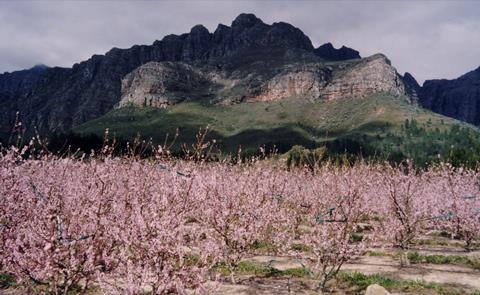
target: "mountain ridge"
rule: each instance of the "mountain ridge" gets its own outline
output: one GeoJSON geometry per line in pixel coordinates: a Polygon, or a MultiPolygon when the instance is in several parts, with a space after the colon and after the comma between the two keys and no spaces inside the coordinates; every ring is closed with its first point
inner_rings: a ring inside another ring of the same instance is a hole
{"type": "MultiPolygon", "coordinates": [[[[54,67],[50,68],[39,67],[19,72],[0,74],[0,137],[9,134],[18,110],[25,127],[35,127],[43,134],[68,131],[89,121],[100,117],[116,107],[122,105],[124,78],[149,62],[164,62],[185,63],[209,76],[200,82],[211,81],[197,99],[224,104],[263,100],[267,101],[294,96],[302,96],[307,99],[335,99],[343,97],[363,97],[375,92],[387,91],[395,95],[404,96],[411,102],[427,106],[426,94],[410,74],[399,75],[384,55],[378,64],[362,64],[377,56],[362,58],[356,50],[343,46],[336,50],[330,42],[314,48],[311,41],[299,28],[284,22],[267,24],[252,14],[239,14],[229,26],[220,23],[212,33],[202,25],[192,27],[190,32],[178,35],[167,35],[149,45],[135,45],[126,49],[113,48],[103,55],[96,55],[69,68],[54,67]]],[[[173,83],[164,85],[180,102],[192,100],[192,91],[175,91],[179,85],[173,83]]],[[[169,105],[169,98],[165,96],[159,106],[169,105]]],[[[170,70],[171,75],[180,73],[170,70]]],[[[132,94],[136,89],[130,89],[132,94]]]]}
{"type": "MultiPolygon", "coordinates": [[[[296,27],[282,22],[268,25],[251,14],[241,14],[233,21],[231,26],[219,25],[213,34],[202,26],[194,26],[190,32],[180,35],[168,35],[150,45],[135,45],[127,49],[112,48],[104,55],[94,55],[88,60],[75,64],[70,68],[53,67],[45,70],[36,81],[24,89],[16,89],[0,88],[0,105],[2,112],[0,119],[0,132],[8,133],[15,119],[15,113],[19,111],[25,126],[35,126],[41,132],[64,132],[87,121],[100,116],[113,108],[120,100],[121,79],[137,67],[150,61],[178,61],[197,62],[229,55],[245,48],[259,47],[265,45],[310,51],[314,49],[309,38],[296,27]]],[[[5,75],[0,75],[0,81],[5,80],[5,75]]]]}

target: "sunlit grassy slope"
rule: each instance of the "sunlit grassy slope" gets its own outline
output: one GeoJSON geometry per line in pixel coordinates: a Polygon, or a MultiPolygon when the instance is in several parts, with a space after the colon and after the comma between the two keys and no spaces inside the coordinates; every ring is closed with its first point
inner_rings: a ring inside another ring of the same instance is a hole
{"type": "Polygon", "coordinates": [[[468,126],[458,121],[425,110],[409,103],[405,97],[394,97],[387,94],[379,93],[366,98],[330,101],[312,101],[306,98],[297,97],[271,102],[259,102],[243,103],[227,106],[206,105],[194,102],[182,103],[163,109],[128,107],[114,110],[101,117],[76,128],[75,133],[102,135],[107,127],[117,137],[128,139],[140,134],[144,138],[151,138],[156,142],[163,142],[167,133],[174,134],[176,127],[180,128],[179,142],[191,142],[200,128],[209,125],[211,129],[210,137],[217,139],[220,148],[227,151],[234,151],[239,147],[255,149],[261,144],[276,145],[280,151],[285,151],[295,144],[313,147],[328,141],[355,136],[370,136],[380,138],[388,133],[396,133],[406,121],[414,119],[423,127],[427,129],[439,128],[441,130],[453,125],[468,126]]]}

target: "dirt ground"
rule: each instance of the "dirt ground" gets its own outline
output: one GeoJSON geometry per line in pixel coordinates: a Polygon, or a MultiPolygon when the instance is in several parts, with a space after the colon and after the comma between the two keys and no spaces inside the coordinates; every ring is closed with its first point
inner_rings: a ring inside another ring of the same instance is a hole
{"type": "MultiPolygon", "coordinates": [[[[369,275],[378,274],[391,278],[401,280],[416,280],[428,283],[434,283],[455,288],[459,294],[471,294],[480,291],[480,270],[468,266],[453,264],[434,264],[424,263],[412,264],[407,267],[401,267],[398,259],[391,256],[363,256],[343,266],[341,271],[352,272],[358,272],[369,275]]],[[[215,294],[241,295],[260,294],[320,294],[315,289],[315,282],[305,278],[257,278],[253,276],[240,277],[237,284],[221,283],[215,294]]],[[[448,246],[419,246],[411,250],[425,255],[462,256],[480,259],[480,250],[468,252],[459,247],[448,246]]],[[[247,260],[263,265],[267,265],[279,270],[284,270],[303,267],[301,262],[295,258],[274,256],[255,256],[247,260]]],[[[333,290],[331,294],[357,294],[351,290],[333,290]]],[[[392,291],[391,294],[416,294],[416,292],[398,292],[392,291]]],[[[372,249],[386,252],[391,254],[393,251],[385,251],[385,249],[372,249]]],[[[434,291],[426,292],[432,294],[439,294],[434,291]]]]}

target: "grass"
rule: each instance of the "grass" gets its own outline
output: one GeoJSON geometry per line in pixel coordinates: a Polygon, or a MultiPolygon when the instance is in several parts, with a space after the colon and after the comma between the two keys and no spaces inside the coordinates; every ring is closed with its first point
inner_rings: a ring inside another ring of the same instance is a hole
{"type": "MultiPolygon", "coordinates": [[[[412,242],[416,245],[440,246],[449,246],[465,248],[465,243],[457,240],[448,240],[428,239],[419,239],[412,242]]],[[[473,248],[480,248],[480,244],[479,242],[475,242],[470,246],[473,248]]],[[[446,237],[442,234],[441,234],[440,237],[446,237]]],[[[449,236],[445,236],[448,238],[449,238],[449,236]]]]}
{"type": "Polygon", "coordinates": [[[368,251],[364,254],[367,256],[376,257],[383,257],[388,256],[392,257],[396,255],[395,254],[382,251],[368,251]]]}
{"type": "Polygon", "coordinates": [[[291,245],[291,249],[295,251],[302,252],[307,252],[311,251],[311,247],[310,249],[307,245],[300,243],[294,243],[291,245]]]}
{"type": "Polygon", "coordinates": [[[270,253],[274,253],[277,249],[275,245],[269,242],[265,241],[255,241],[255,243],[253,245],[253,251],[254,249],[255,253],[260,254],[264,253],[265,254],[270,253]]]}
{"type": "MultiPolygon", "coordinates": [[[[306,277],[310,276],[310,271],[305,268],[293,268],[285,270],[279,270],[270,266],[258,263],[251,261],[241,261],[238,265],[234,270],[235,275],[254,275],[260,277],[280,277],[284,276],[297,277],[306,277]]],[[[214,267],[213,271],[222,275],[226,276],[230,274],[228,268],[223,264],[221,263],[214,267]]]]}
{"type": "Polygon", "coordinates": [[[415,240],[414,239],[413,244],[418,245],[438,246],[444,246],[453,245],[457,246],[461,244],[460,243],[456,243],[452,244],[451,242],[442,240],[428,239],[418,239],[420,240],[415,240]]]}
{"type": "Polygon", "coordinates": [[[420,293],[426,290],[430,290],[434,291],[438,294],[447,295],[454,295],[467,294],[465,291],[443,286],[439,284],[426,282],[417,280],[400,280],[394,279],[377,274],[368,275],[357,272],[343,272],[338,275],[338,280],[351,286],[356,287],[357,291],[365,290],[370,284],[377,284],[391,291],[396,291],[416,293],[420,293]]]}
{"type": "Polygon", "coordinates": [[[418,252],[412,252],[407,255],[411,263],[419,263],[442,264],[455,264],[462,265],[470,267],[474,269],[480,270],[480,260],[464,256],[452,255],[444,256],[446,255],[424,255],[418,252]]]}
{"type": "MultiPolygon", "coordinates": [[[[415,251],[416,252],[409,252],[408,257],[411,263],[416,264],[426,263],[433,264],[450,264],[461,265],[469,267],[480,271],[480,259],[465,256],[455,255],[437,255],[439,254],[431,255],[425,255],[415,251]]],[[[399,258],[400,253],[391,252],[375,251],[369,251],[365,254],[368,256],[377,257],[387,257],[399,258]]]]}

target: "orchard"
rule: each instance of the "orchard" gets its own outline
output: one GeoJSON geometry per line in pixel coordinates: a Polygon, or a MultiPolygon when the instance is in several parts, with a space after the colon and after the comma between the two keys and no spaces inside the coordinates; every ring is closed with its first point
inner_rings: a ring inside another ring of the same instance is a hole
{"type": "Polygon", "coordinates": [[[329,283],[337,277],[344,265],[373,249],[399,249],[402,254],[401,264],[407,266],[412,245],[421,236],[430,231],[442,232],[463,245],[465,252],[474,250],[480,239],[480,175],[476,171],[440,165],[424,170],[415,169],[407,164],[396,167],[385,164],[334,165],[326,163],[315,170],[298,168],[287,170],[280,161],[254,161],[234,164],[221,162],[187,161],[162,157],[143,159],[132,157],[94,156],[59,156],[46,153],[29,153],[28,149],[4,148],[0,158],[0,271],[14,276],[17,284],[33,293],[63,294],[86,293],[95,288],[102,294],[200,294],[213,293],[221,282],[235,283],[238,277],[236,271],[241,262],[255,255],[259,244],[269,245],[267,254],[285,256],[300,261],[319,291],[328,291],[329,283]],[[226,270],[226,275],[218,272],[219,267],[226,270]]]}

